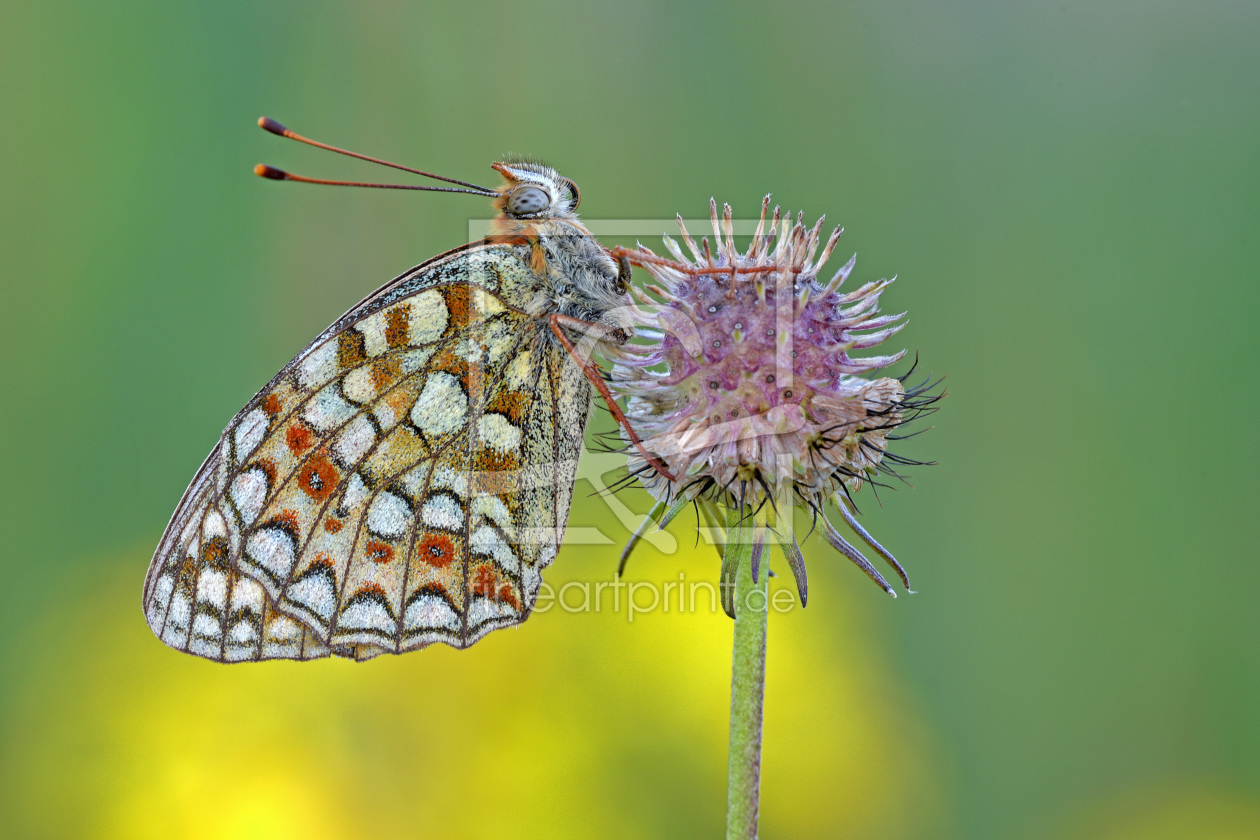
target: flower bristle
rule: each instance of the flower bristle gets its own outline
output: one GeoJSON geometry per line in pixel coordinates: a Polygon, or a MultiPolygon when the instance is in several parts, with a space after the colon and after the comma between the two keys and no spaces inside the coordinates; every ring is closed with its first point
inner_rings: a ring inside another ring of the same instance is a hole
{"type": "MultiPolygon", "coordinates": [[[[683,245],[665,236],[669,260],[642,246],[626,254],[656,281],[647,288],[660,300],[640,297],[646,308],[639,313],[644,343],[628,346],[615,365],[609,386],[626,400],[626,419],[674,478],[669,480],[632,452],[629,468],[656,500],[672,505],[682,499],[719,505],[741,513],[769,504],[804,505],[820,517],[829,501],[858,533],[906,579],[897,562],[852,519],[852,494],[883,472],[900,478],[889,464],[919,463],[887,453],[892,432],[933,407],[932,382],[908,389],[900,378],[868,376],[903,359],[905,351],[875,356],[854,355],[880,345],[906,325],[905,313],[879,314],[879,298],[895,279],[873,281],[847,292],[840,291],[854,268],[856,255],[825,281],[819,278],[843,231],[838,227],[822,242],[823,217],[810,228],[776,208],[767,221],[768,195],[749,245],[742,253],[736,248],[731,207],[711,201],[713,247],[706,236],[698,244],[679,217],[683,245]]],[[[825,537],[890,593],[889,584],[827,523],[825,537]]]]}

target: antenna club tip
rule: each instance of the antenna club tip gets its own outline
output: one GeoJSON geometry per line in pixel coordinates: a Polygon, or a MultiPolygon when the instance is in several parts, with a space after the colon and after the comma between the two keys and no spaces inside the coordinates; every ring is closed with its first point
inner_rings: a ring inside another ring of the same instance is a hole
{"type": "Polygon", "coordinates": [[[258,123],[259,127],[271,133],[281,136],[285,136],[288,131],[287,127],[268,117],[264,116],[259,118],[258,123]]]}
{"type": "Polygon", "coordinates": [[[286,180],[288,176],[281,170],[260,163],[255,166],[253,171],[257,176],[275,180],[286,180]]]}

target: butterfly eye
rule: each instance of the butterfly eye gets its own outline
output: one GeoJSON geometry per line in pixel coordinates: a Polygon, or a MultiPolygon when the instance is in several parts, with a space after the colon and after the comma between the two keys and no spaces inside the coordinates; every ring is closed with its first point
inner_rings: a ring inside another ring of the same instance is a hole
{"type": "Polygon", "coordinates": [[[580,203],[581,197],[580,191],[576,183],[570,179],[561,177],[561,179],[567,186],[570,192],[572,199],[570,210],[572,211],[576,210],[580,203]]]}
{"type": "Polygon", "coordinates": [[[551,199],[547,192],[539,186],[530,185],[517,188],[509,197],[507,205],[508,212],[515,216],[526,216],[536,214],[548,208],[551,203],[551,199]]]}

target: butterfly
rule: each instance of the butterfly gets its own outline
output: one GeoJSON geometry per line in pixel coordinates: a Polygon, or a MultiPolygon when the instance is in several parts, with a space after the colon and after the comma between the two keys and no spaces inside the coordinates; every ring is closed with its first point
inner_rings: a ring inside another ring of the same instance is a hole
{"type": "Polygon", "coordinates": [[[464,649],[493,630],[525,621],[538,597],[542,571],[555,559],[565,528],[594,385],[621,418],[590,356],[624,345],[633,335],[628,261],[615,259],[577,219],[580,192],[574,183],[542,163],[517,159],[493,164],[505,183],[493,190],[318,143],[263,117],[263,129],[301,142],[459,185],[420,187],[310,179],[259,164],[255,173],[276,180],[468,193],[490,197],[498,213],[489,236],[434,257],[388,282],[334,322],[289,363],[234,417],[184,493],[151,560],[143,590],[143,610],[151,630],[170,647],[220,662],[341,656],[362,660],[384,653],[404,653],[438,642],[464,649]]]}

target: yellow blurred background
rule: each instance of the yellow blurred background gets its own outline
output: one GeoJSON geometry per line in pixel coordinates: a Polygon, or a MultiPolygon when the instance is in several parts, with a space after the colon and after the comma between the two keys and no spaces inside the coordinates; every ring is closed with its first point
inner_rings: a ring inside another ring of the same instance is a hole
{"type": "MultiPolygon", "coordinates": [[[[144,626],[139,593],[149,556],[182,490],[232,414],[318,331],[365,294],[410,266],[460,243],[486,209],[477,198],[334,190],[260,181],[249,170],[259,160],[307,175],[372,179],[384,171],[278,140],[253,126],[263,113],[315,138],[475,182],[495,182],[487,164],[512,151],[540,156],[582,185],[584,216],[599,221],[704,216],[710,195],[750,216],[763,196],[847,227],[839,258],[858,250],[857,282],[900,275],[882,303],[912,321],[898,338],[950,387],[935,428],[897,451],[942,465],[914,470],[914,490],[860,498],[869,528],[905,562],[919,595],[891,600],[812,536],[810,607],[771,615],[762,815],[763,837],[1155,840],[1260,838],[1260,663],[1252,509],[1256,502],[1256,230],[1260,215],[1260,5],[1222,2],[581,4],[85,3],[3,3],[0,33],[0,302],[0,522],[0,835],[7,837],[703,837],[723,830],[731,623],[718,612],[547,612],[460,653],[442,648],[360,664],[338,661],[219,666],[168,650],[144,626]]],[[[549,583],[610,580],[625,530],[583,482],[570,526],[604,530],[609,544],[567,547],[548,574],[549,583]]],[[[627,573],[635,581],[716,580],[718,564],[685,513],[672,528],[677,550],[640,549],[627,573]]]]}

